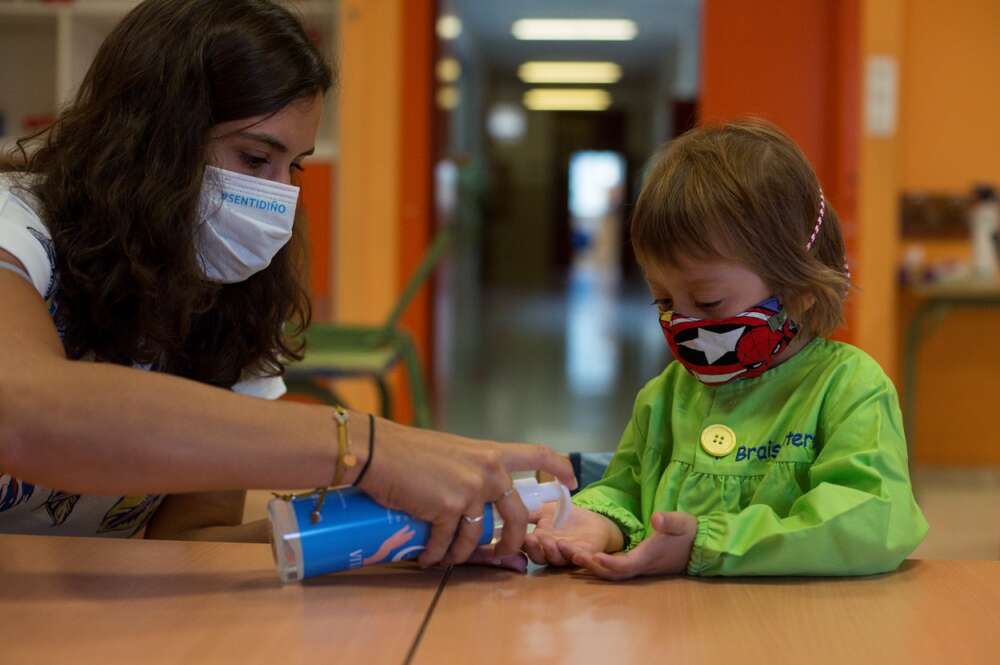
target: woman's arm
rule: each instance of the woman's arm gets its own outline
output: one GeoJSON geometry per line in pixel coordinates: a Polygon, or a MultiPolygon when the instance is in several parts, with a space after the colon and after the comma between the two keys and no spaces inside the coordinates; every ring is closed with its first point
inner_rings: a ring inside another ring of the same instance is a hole
{"type": "Polygon", "coordinates": [[[332,479],[336,454],[335,424],[328,409],[311,405],[267,402],[172,376],[102,363],[66,361],[61,344],[44,302],[29,284],[10,271],[0,274],[0,416],[0,466],[4,472],[39,484],[74,492],[104,495],[209,491],[226,488],[306,487],[323,485],[332,479]]]}
{"type": "MultiPolygon", "coordinates": [[[[304,488],[328,485],[333,478],[337,459],[336,424],[328,407],[288,402],[269,402],[172,376],[108,364],[68,361],[42,298],[24,279],[9,271],[0,271],[0,446],[0,468],[6,473],[48,487],[89,494],[137,494],[203,492],[231,489],[304,488]]],[[[497,554],[515,553],[523,541],[528,515],[516,494],[508,494],[512,471],[543,469],[573,487],[576,482],[567,459],[542,446],[476,441],[378,420],[375,455],[361,487],[383,505],[403,510],[432,523],[432,534],[421,563],[438,563],[448,551],[450,560],[464,561],[475,547],[482,525],[459,523],[462,514],[479,515],[485,502],[495,501],[507,525],[497,554]]],[[[367,459],[369,422],[363,414],[352,413],[347,430],[359,462],[343,479],[352,483],[367,459]]],[[[17,261],[1,249],[0,258],[17,261]]]]}

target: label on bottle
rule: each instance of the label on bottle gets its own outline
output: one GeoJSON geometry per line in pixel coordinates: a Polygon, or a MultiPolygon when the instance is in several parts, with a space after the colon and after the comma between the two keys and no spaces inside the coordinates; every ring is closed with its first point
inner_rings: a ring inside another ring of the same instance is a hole
{"type": "MultiPolygon", "coordinates": [[[[311,517],[316,501],[315,495],[297,497],[292,500],[302,549],[304,578],[377,564],[402,561],[417,558],[424,549],[430,533],[430,525],[406,513],[386,508],[378,504],[362,491],[355,488],[327,492],[318,523],[313,523],[311,517]]],[[[479,545],[490,544],[493,534],[493,521],[492,506],[487,504],[484,511],[483,530],[479,545]]]]}

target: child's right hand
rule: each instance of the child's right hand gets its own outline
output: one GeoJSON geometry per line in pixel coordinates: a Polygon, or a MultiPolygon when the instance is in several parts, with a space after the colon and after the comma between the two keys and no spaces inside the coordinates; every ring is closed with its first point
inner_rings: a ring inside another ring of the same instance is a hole
{"type": "Polygon", "coordinates": [[[561,528],[555,530],[554,525],[556,510],[555,504],[546,504],[538,517],[537,525],[534,531],[526,536],[523,548],[533,562],[537,564],[557,566],[572,566],[572,557],[577,553],[594,554],[600,552],[613,553],[621,550],[624,545],[622,533],[616,524],[602,515],[574,506],[561,528]]]}

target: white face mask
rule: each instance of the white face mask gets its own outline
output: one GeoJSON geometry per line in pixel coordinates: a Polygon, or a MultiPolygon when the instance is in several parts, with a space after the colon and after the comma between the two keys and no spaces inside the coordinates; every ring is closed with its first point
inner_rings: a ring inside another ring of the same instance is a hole
{"type": "Polygon", "coordinates": [[[206,165],[200,199],[200,223],[196,233],[196,245],[204,274],[210,280],[221,283],[237,283],[266,268],[277,253],[291,239],[299,188],[206,165]]]}

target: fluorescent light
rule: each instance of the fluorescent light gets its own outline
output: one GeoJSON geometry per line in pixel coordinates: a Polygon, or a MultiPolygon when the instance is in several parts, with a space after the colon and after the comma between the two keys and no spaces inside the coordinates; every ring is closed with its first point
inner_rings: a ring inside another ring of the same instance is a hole
{"type": "Polygon", "coordinates": [[[441,58],[437,63],[436,68],[436,76],[441,82],[452,83],[458,80],[461,74],[461,66],[458,60],[452,57],[441,58]]]}
{"type": "Polygon", "coordinates": [[[502,143],[515,143],[524,137],[527,125],[527,121],[523,108],[515,103],[505,102],[499,102],[490,111],[487,118],[487,130],[491,137],[502,143]]]}
{"type": "Polygon", "coordinates": [[[611,96],[606,90],[581,88],[573,89],[549,88],[536,88],[525,92],[523,102],[528,109],[536,111],[554,111],[558,110],[573,111],[604,111],[611,105],[611,96]]]}
{"type": "Polygon", "coordinates": [[[459,90],[453,86],[444,86],[438,89],[436,96],[436,102],[439,108],[446,111],[451,111],[458,107],[460,100],[459,90]]]}
{"type": "Polygon", "coordinates": [[[514,22],[511,29],[513,36],[520,40],[560,40],[583,41],[626,41],[634,39],[638,32],[636,22],[626,19],[521,19],[514,22]]]}
{"type": "Polygon", "coordinates": [[[608,84],[616,83],[621,77],[622,71],[620,66],[614,62],[582,61],[575,62],[539,61],[531,61],[521,64],[518,70],[518,76],[524,83],[575,83],[608,84]]]}
{"type": "Polygon", "coordinates": [[[436,30],[437,34],[441,39],[450,40],[457,38],[462,33],[462,22],[457,16],[449,14],[440,16],[436,23],[436,30]]]}

